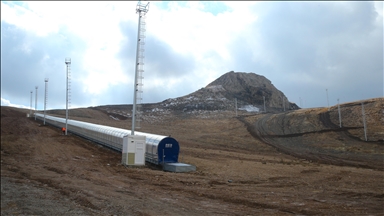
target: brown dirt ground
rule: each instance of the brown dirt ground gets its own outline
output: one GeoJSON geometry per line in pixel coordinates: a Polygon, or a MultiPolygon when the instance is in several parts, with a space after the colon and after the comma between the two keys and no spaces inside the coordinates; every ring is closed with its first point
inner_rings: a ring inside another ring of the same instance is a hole
{"type": "MultiPolygon", "coordinates": [[[[224,113],[214,117],[198,116],[188,116],[170,117],[161,121],[143,122],[141,131],[174,136],[181,145],[180,161],[196,165],[198,171],[190,173],[176,173],[164,172],[151,166],[137,167],[126,167],[120,164],[121,154],[71,134],[62,136],[60,129],[44,125],[39,121],[25,117],[28,110],[5,107],[1,107],[1,215],[264,215],[384,215],[384,176],[382,160],[384,155],[383,144],[380,140],[383,127],[383,101],[379,100],[366,108],[371,137],[377,137],[369,142],[361,141],[361,128],[349,129],[353,132],[337,130],[323,131],[334,127],[328,121],[339,124],[334,120],[332,110],[327,121],[322,121],[318,114],[325,111],[321,109],[305,110],[286,113],[284,122],[280,114],[234,117],[232,113],[224,113]],[[304,144],[309,141],[308,148],[340,150],[340,145],[344,145],[343,152],[347,152],[348,144],[353,139],[353,147],[348,150],[359,155],[357,164],[355,159],[337,155],[332,152],[333,161],[316,160],[316,151],[310,151],[312,157],[305,157],[304,144]],[[284,151],[297,142],[297,151],[303,154],[293,154],[296,150],[289,152],[284,151]],[[372,155],[380,155],[374,166],[366,166],[372,159],[372,155]],[[311,132],[309,129],[323,132],[303,134],[299,140],[297,133],[311,132]],[[283,122],[283,128],[272,127],[274,123],[283,122]],[[299,122],[289,115],[301,116],[299,122]],[[304,129],[296,129],[300,124],[304,129]],[[302,118],[303,113],[310,114],[302,118]],[[318,142],[323,142],[319,148],[318,142]]],[[[104,113],[93,109],[79,109],[78,113],[70,111],[75,119],[130,129],[130,119],[118,121],[114,120],[104,113]]],[[[349,114],[344,117],[346,126],[353,128],[356,120],[353,114],[349,114]]],[[[357,112],[352,105],[343,109],[351,109],[349,113],[357,112]]]]}

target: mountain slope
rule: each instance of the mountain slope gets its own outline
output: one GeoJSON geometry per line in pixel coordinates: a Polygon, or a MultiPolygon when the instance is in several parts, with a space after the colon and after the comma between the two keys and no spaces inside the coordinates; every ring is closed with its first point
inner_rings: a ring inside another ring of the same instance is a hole
{"type": "Polygon", "coordinates": [[[231,71],[223,75],[203,88],[185,96],[173,99],[164,100],[160,105],[177,110],[189,111],[192,110],[233,110],[235,107],[235,100],[237,100],[237,104],[239,108],[247,106],[252,106],[257,108],[262,111],[264,108],[264,96],[265,98],[265,105],[268,111],[287,110],[298,109],[299,107],[295,103],[290,103],[284,94],[280,91],[265,77],[252,73],[235,72],[231,71]]]}

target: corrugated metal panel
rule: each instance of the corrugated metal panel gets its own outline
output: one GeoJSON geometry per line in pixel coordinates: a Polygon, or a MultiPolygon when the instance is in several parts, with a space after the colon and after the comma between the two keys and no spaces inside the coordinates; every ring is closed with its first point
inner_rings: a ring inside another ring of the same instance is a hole
{"type": "MultiPolygon", "coordinates": [[[[68,132],[70,132],[102,144],[119,151],[122,151],[123,137],[131,134],[130,130],[95,124],[73,120],[68,120],[68,132]]],[[[179,146],[178,142],[173,138],[166,136],[146,133],[140,132],[135,132],[135,136],[136,135],[146,136],[146,160],[152,163],[159,164],[163,163],[163,149],[165,154],[164,161],[166,163],[174,163],[178,162],[179,146]]],[[[57,127],[64,127],[66,119],[52,116],[46,116],[46,122],[53,125],[57,127]]],[[[44,116],[37,113],[36,115],[39,119],[43,120],[44,116]]]]}

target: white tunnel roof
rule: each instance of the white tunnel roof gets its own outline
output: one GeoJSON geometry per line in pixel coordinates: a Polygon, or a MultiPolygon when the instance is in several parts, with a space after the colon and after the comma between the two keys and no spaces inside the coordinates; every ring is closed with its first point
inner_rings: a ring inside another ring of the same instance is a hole
{"type": "MultiPolygon", "coordinates": [[[[108,126],[96,124],[91,123],[68,119],[68,124],[71,125],[80,127],[88,129],[94,131],[99,131],[97,132],[108,134],[122,138],[131,134],[131,130],[127,130],[125,129],[108,126]]],[[[156,145],[163,139],[167,137],[167,136],[153,134],[135,131],[135,135],[147,136],[146,137],[146,142],[147,144],[156,145]]],[[[47,119],[51,119],[55,121],[60,122],[65,124],[65,119],[63,118],[45,115],[47,119]]],[[[44,115],[37,113],[35,114],[39,116],[44,118],[44,115]]]]}

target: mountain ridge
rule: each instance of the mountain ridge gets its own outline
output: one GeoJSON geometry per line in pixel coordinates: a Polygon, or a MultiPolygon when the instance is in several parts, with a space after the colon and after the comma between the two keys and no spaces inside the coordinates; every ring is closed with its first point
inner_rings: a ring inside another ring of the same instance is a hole
{"type": "MultiPolygon", "coordinates": [[[[230,71],[224,74],[204,87],[184,96],[174,98],[170,98],[158,103],[147,103],[138,105],[140,111],[136,114],[147,120],[152,119],[154,115],[161,119],[171,115],[183,116],[201,114],[204,116],[218,116],[236,112],[245,113],[259,113],[264,112],[264,96],[265,98],[265,105],[267,113],[276,113],[300,109],[296,104],[289,102],[285,95],[272,84],[272,82],[263,76],[252,73],[230,71]]],[[[101,110],[116,119],[125,120],[132,117],[132,104],[122,104],[120,105],[105,105],[93,107],[88,107],[92,109],[101,110]]]]}
{"type": "Polygon", "coordinates": [[[234,110],[237,102],[237,107],[251,106],[257,108],[254,110],[264,111],[264,98],[267,111],[278,111],[299,109],[299,107],[294,103],[289,102],[286,96],[272,84],[272,82],[263,76],[250,72],[250,73],[230,71],[224,74],[209,84],[205,87],[187,95],[181,97],[168,99],[161,102],[159,104],[179,110],[187,111],[190,110],[234,110]]]}

